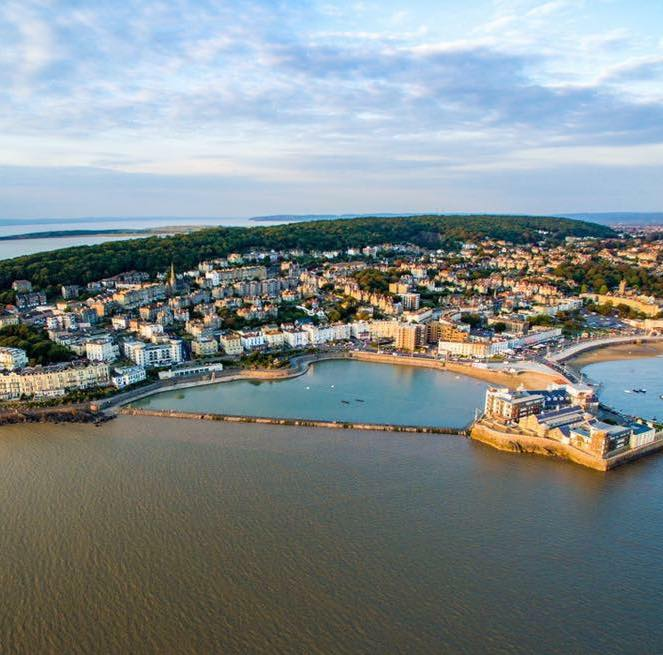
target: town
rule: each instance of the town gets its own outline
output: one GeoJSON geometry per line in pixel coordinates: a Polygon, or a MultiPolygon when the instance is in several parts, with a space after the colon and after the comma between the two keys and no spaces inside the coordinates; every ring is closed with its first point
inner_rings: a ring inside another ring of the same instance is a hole
{"type": "MultiPolygon", "coordinates": [[[[574,374],[551,355],[573,343],[598,337],[635,337],[663,333],[663,299],[651,293],[642,278],[614,280],[614,270],[643,270],[650,280],[660,280],[663,270],[663,242],[638,233],[615,239],[566,237],[564,244],[549,244],[544,233],[537,244],[517,245],[504,240],[464,242],[458,250],[427,249],[407,242],[322,251],[284,250],[253,250],[201,261],[195,269],[179,271],[173,265],[153,278],[137,269],[81,285],[62,285],[58,298],[49,297],[28,280],[14,280],[11,299],[0,312],[0,399],[13,402],[62,403],[100,398],[158,380],[215,375],[226,367],[274,369],[287,366],[294,355],[319,352],[368,352],[421,358],[509,372],[546,367],[575,383],[574,374]]],[[[546,393],[513,394],[505,389],[488,392],[486,415],[542,434],[552,404],[546,393]],[[527,416],[510,408],[528,407],[527,416]]],[[[597,410],[589,401],[573,406],[575,414],[565,413],[575,432],[558,437],[597,448],[592,436],[598,427],[586,413],[597,410]]],[[[611,437],[601,447],[604,454],[624,447],[614,430],[602,430],[611,437]]],[[[630,427],[631,443],[643,444],[630,427]]]]}

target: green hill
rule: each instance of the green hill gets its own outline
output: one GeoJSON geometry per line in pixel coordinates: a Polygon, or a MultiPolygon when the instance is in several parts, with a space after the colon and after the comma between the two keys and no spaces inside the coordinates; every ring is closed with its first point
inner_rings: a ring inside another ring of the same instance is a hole
{"type": "Polygon", "coordinates": [[[132,269],[142,270],[151,274],[166,270],[172,261],[179,270],[195,267],[201,260],[224,256],[231,252],[255,248],[290,249],[334,249],[372,245],[388,242],[409,242],[429,248],[454,248],[464,240],[502,239],[515,243],[530,243],[544,239],[558,243],[568,236],[612,237],[616,235],[609,227],[564,218],[512,216],[463,215],[459,216],[434,216],[363,218],[333,221],[319,221],[271,226],[243,227],[218,227],[180,235],[110,242],[92,246],[82,246],[29,255],[0,262],[0,290],[8,289],[14,279],[28,279],[37,287],[54,293],[63,284],[82,284],[132,269]]]}

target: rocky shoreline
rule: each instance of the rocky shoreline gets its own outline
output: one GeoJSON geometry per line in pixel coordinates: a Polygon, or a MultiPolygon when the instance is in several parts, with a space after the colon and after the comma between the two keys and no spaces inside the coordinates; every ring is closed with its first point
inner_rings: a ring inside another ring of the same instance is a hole
{"type": "Polygon", "coordinates": [[[36,423],[86,423],[99,424],[111,419],[112,416],[84,407],[55,407],[51,408],[25,408],[6,410],[0,412],[0,425],[6,425],[36,423]]]}

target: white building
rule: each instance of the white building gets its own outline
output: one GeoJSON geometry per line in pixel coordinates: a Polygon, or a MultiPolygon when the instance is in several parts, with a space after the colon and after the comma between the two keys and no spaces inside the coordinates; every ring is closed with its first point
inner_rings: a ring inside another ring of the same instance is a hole
{"type": "Polygon", "coordinates": [[[250,350],[264,346],[266,342],[264,336],[261,332],[241,330],[238,333],[240,337],[241,343],[244,350],[250,350]]]}
{"type": "Polygon", "coordinates": [[[402,306],[404,311],[415,311],[419,309],[420,303],[420,294],[416,293],[404,293],[400,294],[402,306]]]}
{"type": "Polygon", "coordinates": [[[233,333],[231,334],[224,335],[220,337],[220,342],[224,350],[227,355],[241,355],[244,349],[243,348],[242,341],[239,335],[233,333]]]}
{"type": "Polygon", "coordinates": [[[105,363],[82,364],[80,361],[66,364],[58,364],[50,366],[30,368],[19,371],[6,372],[0,375],[0,399],[7,400],[14,400],[23,397],[37,397],[60,396],[72,391],[88,389],[108,385],[110,381],[109,368],[105,363]]]}
{"type": "Polygon", "coordinates": [[[285,342],[292,348],[301,348],[307,346],[309,343],[309,333],[302,330],[295,329],[284,330],[284,338],[285,342]]]}
{"type": "Polygon", "coordinates": [[[265,341],[266,345],[271,349],[277,349],[282,347],[284,343],[284,335],[282,331],[278,329],[272,328],[263,328],[262,331],[265,341]]]}
{"type": "Polygon", "coordinates": [[[146,372],[144,368],[140,366],[127,366],[114,369],[114,374],[111,378],[111,382],[116,388],[121,389],[138,383],[146,379],[146,372]]]}
{"type": "Polygon", "coordinates": [[[114,361],[118,358],[120,353],[118,345],[113,342],[111,338],[101,338],[87,341],[85,345],[86,356],[90,361],[105,362],[109,363],[114,361]]]}
{"type": "Polygon", "coordinates": [[[183,361],[182,343],[179,339],[172,339],[162,343],[147,343],[139,341],[126,341],[124,344],[124,351],[126,356],[140,366],[147,368],[170,366],[178,364],[183,361]]]}
{"type": "Polygon", "coordinates": [[[28,365],[28,361],[26,351],[18,348],[6,347],[0,347],[0,370],[7,370],[11,371],[20,369],[28,365]]]}

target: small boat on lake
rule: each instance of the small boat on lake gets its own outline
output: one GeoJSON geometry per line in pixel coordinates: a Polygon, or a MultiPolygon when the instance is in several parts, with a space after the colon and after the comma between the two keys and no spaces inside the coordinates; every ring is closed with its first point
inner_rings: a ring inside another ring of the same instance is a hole
{"type": "Polygon", "coordinates": [[[344,404],[350,404],[350,402],[346,400],[342,400],[340,401],[344,404]]]}

